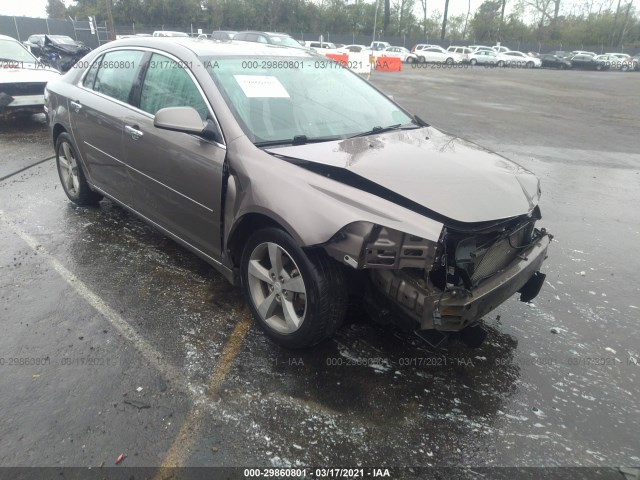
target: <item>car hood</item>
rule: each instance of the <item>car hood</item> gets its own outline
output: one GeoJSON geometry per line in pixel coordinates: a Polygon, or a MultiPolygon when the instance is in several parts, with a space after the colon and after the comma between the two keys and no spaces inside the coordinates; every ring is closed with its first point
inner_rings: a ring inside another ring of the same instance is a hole
{"type": "Polygon", "coordinates": [[[61,74],[56,70],[48,67],[25,64],[20,68],[0,68],[0,83],[23,83],[28,82],[32,83],[41,82],[45,83],[57,79],[61,74]]]}
{"type": "MultiPolygon", "coordinates": [[[[367,181],[368,190],[386,198],[403,198],[439,215],[458,222],[471,223],[500,220],[530,213],[539,201],[539,181],[535,175],[510,160],[468,141],[443,133],[432,127],[428,127],[328,142],[267,149],[270,153],[336,179],[345,177],[332,174],[347,171],[367,181]]],[[[349,181],[354,186],[358,187],[358,182],[349,181]]]]}

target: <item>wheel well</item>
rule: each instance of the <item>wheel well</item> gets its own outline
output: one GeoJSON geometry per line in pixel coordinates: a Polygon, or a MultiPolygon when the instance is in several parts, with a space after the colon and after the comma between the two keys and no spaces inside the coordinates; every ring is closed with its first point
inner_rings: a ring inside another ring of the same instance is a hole
{"type": "Polygon", "coordinates": [[[227,243],[227,250],[230,254],[234,266],[239,267],[241,262],[242,253],[246,240],[256,231],[265,228],[277,228],[286,232],[286,229],[269,217],[265,215],[256,213],[250,213],[243,216],[233,231],[227,243]]]}
{"type": "Polygon", "coordinates": [[[66,129],[59,123],[54,126],[52,134],[53,136],[53,143],[55,147],[58,138],[61,133],[66,132],[66,129]]]}

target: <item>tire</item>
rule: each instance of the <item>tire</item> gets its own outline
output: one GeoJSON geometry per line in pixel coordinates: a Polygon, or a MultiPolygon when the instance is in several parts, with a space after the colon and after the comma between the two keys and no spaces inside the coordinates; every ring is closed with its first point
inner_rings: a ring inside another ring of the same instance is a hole
{"type": "Polygon", "coordinates": [[[343,322],[347,306],[348,292],[345,273],[340,265],[323,251],[303,251],[286,232],[275,228],[268,228],[257,231],[250,236],[244,247],[241,263],[241,279],[244,296],[257,323],[271,340],[287,348],[303,348],[312,346],[333,336],[343,322]],[[279,264],[280,275],[275,275],[273,264],[279,264]]]}
{"type": "Polygon", "coordinates": [[[621,71],[626,72],[629,70],[629,66],[627,64],[623,64],[621,67],[621,71]]]}
{"type": "Polygon", "coordinates": [[[414,62],[414,61],[413,57],[408,57],[406,61],[409,64],[413,64],[414,62]]]}
{"type": "Polygon", "coordinates": [[[597,71],[601,71],[603,70],[603,66],[601,65],[597,65],[596,68],[597,71]]]}
{"type": "Polygon", "coordinates": [[[504,61],[501,60],[497,62],[497,66],[500,68],[502,68],[504,65],[504,61]]]}
{"type": "Polygon", "coordinates": [[[526,63],[526,68],[532,69],[533,67],[534,69],[534,63],[530,61],[526,63]]]}
{"type": "Polygon", "coordinates": [[[471,59],[470,62],[471,65],[474,66],[477,64],[477,60],[475,59],[471,59]]]}
{"type": "Polygon", "coordinates": [[[419,63],[424,64],[426,60],[424,56],[419,56],[418,59],[419,63]]]}
{"type": "Polygon", "coordinates": [[[59,177],[64,191],[68,198],[77,205],[84,206],[96,205],[103,197],[103,196],[91,190],[85,176],[81,163],[78,161],[79,157],[72,137],[66,132],[60,134],[56,142],[56,164],[59,177]]]}
{"type": "Polygon", "coordinates": [[[454,63],[454,62],[453,58],[450,57],[446,59],[445,63],[448,65],[450,65],[454,63]]]}

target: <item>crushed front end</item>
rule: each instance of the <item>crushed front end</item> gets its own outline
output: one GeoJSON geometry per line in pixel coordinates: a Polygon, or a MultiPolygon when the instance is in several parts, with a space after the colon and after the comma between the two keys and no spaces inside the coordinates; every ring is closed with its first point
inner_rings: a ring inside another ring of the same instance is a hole
{"type": "Polygon", "coordinates": [[[546,230],[536,228],[535,223],[541,217],[537,206],[531,214],[488,225],[475,225],[471,228],[444,225],[438,242],[431,241],[376,225],[358,222],[343,229],[325,248],[330,255],[357,270],[367,271],[367,287],[363,296],[370,309],[385,323],[392,322],[417,330],[437,330],[445,332],[456,332],[468,327],[516,293],[521,292],[521,300],[528,301],[537,296],[545,276],[539,272],[552,237],[546,230]]]}

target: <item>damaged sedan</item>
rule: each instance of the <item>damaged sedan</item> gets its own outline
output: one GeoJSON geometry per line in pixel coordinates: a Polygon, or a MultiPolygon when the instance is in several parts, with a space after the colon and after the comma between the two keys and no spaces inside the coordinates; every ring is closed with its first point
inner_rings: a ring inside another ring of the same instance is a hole
{"type": "Polygon", "coordinates": [[[53,35],[37,34],[29,37],[25,44],[31,51],[43,64],[48,65],[62,72],[65,72],[72,68],[82,57],[92,50],[83,43],[63,35],[53,35]]]}
{"type": "Polygon", "coordinates": [[[241,287],[256,321],[273,341],[290,348],[308,347],[331,337],[343,322],[349,298],[359,298],[375,320],[413,330],[435,345],[455,331],[473,347],[483,339],[477,332],[480,318],[518,292],[524,302],[536,297],[545,279],[540,271],[552,236],[538,226],[540,189],[538,178],[522,167],[475,144],[441,132],[405,110],[362,78],[333,61],[305,50],[237,41],[218,43],[194,39],[123,39],[100,47],[86,57],[87,69],[76,69],[47,87],[49,118],[60,180],[67,197],[78,205],[96,205],[104,196],[135,214],[211,264],[231,282],[241,287]]]}

